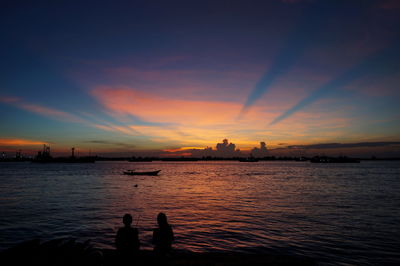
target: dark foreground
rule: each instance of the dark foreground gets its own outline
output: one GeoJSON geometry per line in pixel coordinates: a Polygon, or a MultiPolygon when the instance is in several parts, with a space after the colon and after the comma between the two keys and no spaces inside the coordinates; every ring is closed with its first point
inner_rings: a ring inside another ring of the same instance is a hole
{"type": "Polygon", "coordinates": [[[167,255],[158,255],[150,251],[143,251],[129,258],[121,258],[115,250],[101,250],[93,248],[88,242],[82,243],[77,242],[73,239],[57,239],[42,243],[38,240],[34,240],[22,243],[14,247],[0,253],[0,265],[83,265],[88,266],[93,265],[211,265],[217,265],[221,266],[228,265],[301,265],[316,265],[315,261],[309,258],[302,258],[283,255],[265,254],[221,253],[216,252],[202,253],[197,253],[182,251],[174,251],[167,255]]]}

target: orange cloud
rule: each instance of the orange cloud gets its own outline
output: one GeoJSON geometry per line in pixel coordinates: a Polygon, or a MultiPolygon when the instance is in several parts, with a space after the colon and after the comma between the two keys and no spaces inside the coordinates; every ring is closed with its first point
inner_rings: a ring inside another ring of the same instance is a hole
{"type": "Polygon", "coordinates": [[[131,128],[126,126],[122,126],[114,125],[110,123],[103,121],[100,123],[94,123],[89,120],[99,120],[98,118],[88,113],[84,113],[84,116],[88,116],[88,119],[82,118],[80,116],[63,111],[36,104],[28,103],[19,98],[15,97],[0,97],[0,102],[8,104],[27,111],[36,114],[65,122],[69,122],[85,124],[85,125],[108,131],[120,133],[127,135],[138,135],[138,132],[131,128]]]}
{"type": "Polygon", "coordinates": [[[40,145],[47,144],[49,143],[41,141],[37,141],[22,139],[0,139],[0,146],[21,146],[26,145],[24,146],[35,145],[40,145]]]}
{"type": "MultiPolygon", "coordinates": [[[[350,119],[337,112],[333,113],[307,112],[300,112],[283,123],[271,127],[267,126],[270,121],[279,114],[282,108],[279,104],[277,106],[269,105],[265,107],[255,105],[245,116],[238,120],[237,116],[243,103],[219,101],[197,101],[165,97],[140,91],[127,87],[96,87],[90,93],[106,108],[106,112],[124,124],[123,129],[127,135],[141,135],[146,136],[154,142],[173,144],[183,147],[200,146],[214,146],[217,140],[227,137],[243,150],[252,148],[259,145],[259,141],[265,141],[273,145],[283,142],[292,143],[302,143],[306,140],[322,141],[328,138],[339,138],[347,135],[345,128],[351,123],[350,119]],[[137,117],[148,124],[132,122],[130,115],[137,117]]],[[[117,130],[113,126],[107,130],[117,130]]]]}
{"type": "Polygon", "coordinates": [[[236,123],[235,119],[241,107],[241,104],[232,102],[212,101],[198,101],[177,99],[162,97],[155,95],[134,90],[127,87],[121,87],[116,89],[108,87],[99,87],[91,91],[92,95],[108,109],[121,115],[133,115],[147,121],[159,123],[171,123],[200,126],[215,125],[215,124],[224,125],[232,123],[236,123]]]}
{"type": "MultiPolygon", "coordinates": [[[[198,101],[179,99],[164,97],[135,90],[128,87],[110,88],[112,87],[97,87],[91,91],[92,95],[106,108],[106,112],[111,116],[126,124],[124,131],[128,128],[137,135],[141,135],[149,137],[152,141],[157,142],[181,145],[186,147],[201,145],[207,146],[214,145],[216,141],[224,137],[234,137],[231,133],[242,128],[247,128],[251,129],[264,127],[267,123],[268,115],[260,108],[254,108],[246,115],[246,120],[240,121],[237,120],[237,115],[241,107],[241,103],[217,101],[198,101]],[[145,122],[150,122],[148,125],[136,124],[130,119],[126,119],[130,115],[136,117],[145,122]]],[[[107,130],[115,130],[115,128],[107,126],[107,130]]],[[[106,129],[102,124],[100,127],[106,129]]]]}
{"type": "Polygon", "coordinates": [[[176,152],[188,150],[195,149],[204,149],[204,147],[180,147],[182,148],[170,149],[165,149],[162,151],[169,152],[176,152]]]}
{"type": "MultiPolygon", "coordinates": [[[[176,157],[177,155],[178,154],[173,154],[173,153],[171,154],[160,154],[161,157],[176,157]]],[[[179,153],[179,156],[192,156],[192,153],[179,153]]]]}

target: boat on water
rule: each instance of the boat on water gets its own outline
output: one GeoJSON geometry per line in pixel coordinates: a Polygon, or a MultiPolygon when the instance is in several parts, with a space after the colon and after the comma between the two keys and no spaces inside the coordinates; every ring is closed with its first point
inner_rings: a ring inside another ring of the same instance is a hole
{"type": "Polygon", "coordinates": [[[126,175],[145,175],[154,176],[158,175],[158,173],[162,170],[152,171],[139,171],[131,170],[127,170],[123,172],[126,175]]]}
{"type": "Polygon", "coordinates": [[[360,160],[354,158],[350,158],[345,156],[336,157],[320,156],[316,156],[310,159],[311,164],[312,163],[360,163],[360,160]]]}

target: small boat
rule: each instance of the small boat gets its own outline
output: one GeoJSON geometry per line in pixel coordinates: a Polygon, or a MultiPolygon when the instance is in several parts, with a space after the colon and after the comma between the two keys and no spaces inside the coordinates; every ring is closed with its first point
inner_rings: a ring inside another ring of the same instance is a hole
{"type": "Polygon", "coordinates": [[[150,171],[142,172],[131,170],[127,170],[123,172],[126,175],[147,175],[154,176],[158,175],[158,174],[161,170],[154,171],[150,171]]]}
{"type": "Polygon", "coordinates": [[[360,163],[360,160],[354,158],[350,158],[345,156],[336,157],[320,156],[316,156],[312,158],[311,157],[310,162],[315,163],[360,163]]]}

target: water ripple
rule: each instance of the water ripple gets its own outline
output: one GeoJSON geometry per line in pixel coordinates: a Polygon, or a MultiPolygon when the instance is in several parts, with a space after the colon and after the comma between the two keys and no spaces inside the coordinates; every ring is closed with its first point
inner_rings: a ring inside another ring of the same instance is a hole
{"type": "Polygon", "coordinates": [[[156,225],[155,217],[159,211],[166,212],[174,229],[176,238],[175,248],[194,251],[239,251],[251,253],[265,252],[315,257],[323,265],[364,265],[395,264],[400,262],[400,257],[396,247],[400,246],[398,225],[400,221],[398,213],[400,202],[400,166],[392,162],[366,162],[348,165],[318,165],[300,162],[259,162],[251,165],[235,162],[156,162],[148,163],[108,162],[98,162],[94,164],[56,164],[46,165],[23,163],[4,163],[0,165],[0,208],[1,212],[0,229],[1,249],[31,238],[52,239],[56,237],[73,236],[84,240],[89,239],[99,248],[113,248],[115,235],[124,213],[132,213],[139,230],[143,249],[151,249],[152,232],[156,225]],[[162,169],[160,176],[154,177],[141,176],[137,177],[121,175],[123,170],[134,168],[140,170],[162,169]]]}

